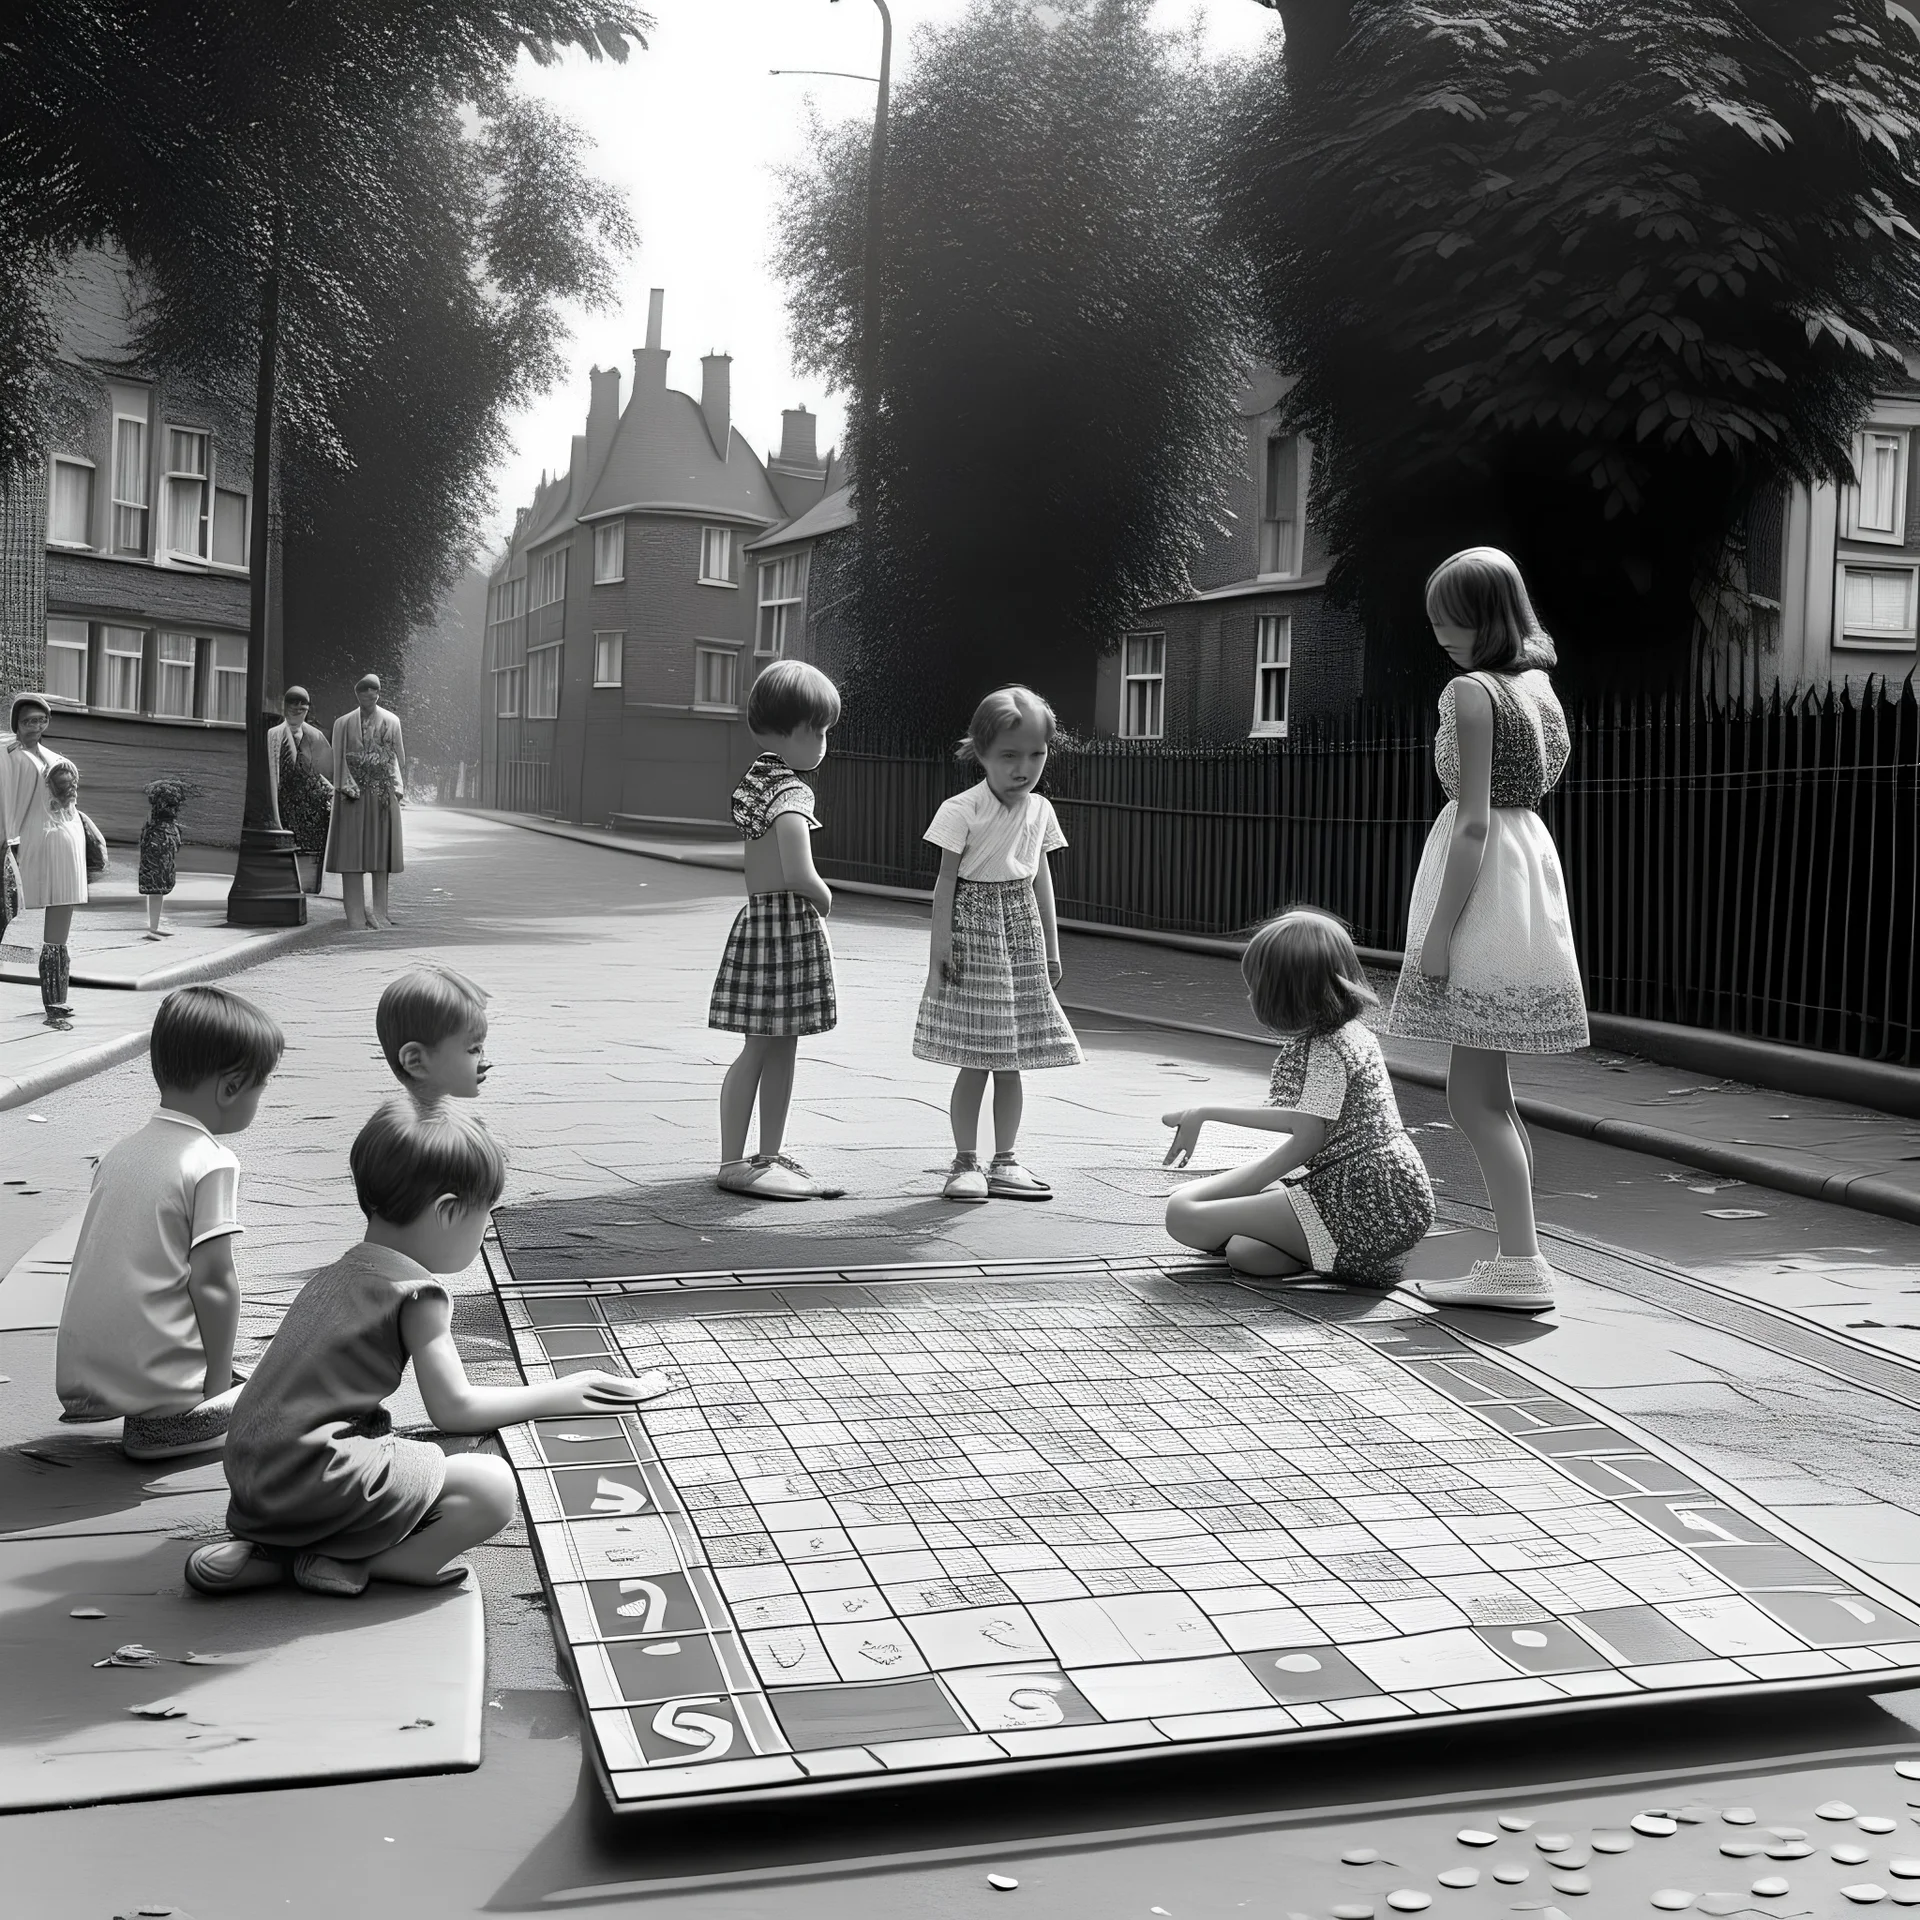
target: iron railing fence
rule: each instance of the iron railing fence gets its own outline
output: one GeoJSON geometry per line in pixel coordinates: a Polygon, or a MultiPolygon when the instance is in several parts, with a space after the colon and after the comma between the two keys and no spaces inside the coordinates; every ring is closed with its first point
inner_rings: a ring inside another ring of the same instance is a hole
{"type": "MultiPolygon", "coordinates": [[[[1911,684],[1745,705],[1664,693],[1589,705],[1569,713],[1573,749],[1566,776],[1542,807],[1567,873],[1571,915],[1589,1002],[1594,1011],[1695,1025],[1910,1066],[1920,1060],[1920,713],[1911,684]]],[[[1045,782],[1072,845],[1053,862],[1060,912],[1070,918],[1172,932],[1230,936],[1296,900],[1341,914],[1363,947],[1401,948],[1412,884],[1427,832],[1445,799],[1432,769],[1432,716],[1363,711],[1344,718],[1297,722],[1289,739],[1185,751],[1142,741],[1095,740],[1054,756],[1045,782]]],[[[938,857],[920,836],[940,801],[972,776],[946,753],[871,736],[840,738],[814,778],[825,824],[816,847],[827,877],[929,887],[938,857]]]]}

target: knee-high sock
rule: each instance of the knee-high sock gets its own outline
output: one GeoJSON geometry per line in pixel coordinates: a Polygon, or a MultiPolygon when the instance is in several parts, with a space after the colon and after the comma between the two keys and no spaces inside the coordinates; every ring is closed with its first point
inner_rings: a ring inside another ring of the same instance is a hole
{"type": "Polygon", "coordinates": [[[41,946],[38,969],[44,1007],[50,1011],[64,1010],[67,1006],[70,975],[70,961],[67,946],[47,943],[41,946]]]}

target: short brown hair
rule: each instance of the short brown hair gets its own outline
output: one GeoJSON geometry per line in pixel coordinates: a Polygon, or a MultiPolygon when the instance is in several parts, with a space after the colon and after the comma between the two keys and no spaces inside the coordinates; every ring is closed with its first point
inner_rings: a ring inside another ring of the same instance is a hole
{"type": "Polygon", "coordinates": [[[376,1032],[391,1071],[404,1083],[410,1080],[399,1058],[401,1048],[414,1041],[429,1049],[456,1035],[473,1033],[484,1020],[489,996],[482,988],[448,967],[430,966],[411,970],[391,982],[383,992],[376,1010],[376,1032]]]}
{"type": "Polygon", "coordinates": [[[1557,654],[1552,640],[1541,625],[1516,562],[1501,549],[1478,546],[1455,553],[1434,570],[1426,585],[1425,601],[1428,618],[1437,624],[1473,630],[1477,639],[1469,665],[1472,670],[1511,673],[1557,665],[1557,654]]]}
{"type": "Polygon", "coordinates": [[[1038,725],[1049,748],[1060,730],[1055,713],[1047,699],[1022,684],[1008,684],[985,697],[978,705],[958,749],[958,758],[982,765],[997,739],[1028,721],[1038,725]]]}
{"type": "Polygon", "coordinates": [[[170,991],[157,1010],[150,1034],[149,1055],[154,1078],[162,1092],[192,1088],[230,1071],[245,1069],[250,1087],[264,1084],[279,1063],[285,1044],[281,1029],[268,1014],[241,996],[215,985],[193,985],[170,991]]]}
{"type": "Polygon", "coordinates": [[[841,698],[833,682],[820,669],[800,660],[780,660],[764,669],[754,681],[748,696],[747,721],[750,731],[760,735],[783,736],[808,723],[824,731],[838,724],[841,713],[841,698]]]}
{"type": "Polygon", "coordinates": [[[358,1205],[366,1216],[397,1226],[411,1225],[443,1194],[452,1194],[464,1209],[493,1207],[505,1187],[506,1163],[502,1150],[481,1121],[445,1104],[423,1112],[409,1101],[395,1097],[380,1107],[359,1131],[349,1154],[358,1205]]]}
{"type": "Polygon", "coordinates": [[[1379,1002],[1367,979],[1347,928],[1331,915],[1313,907],[1290,907],[1261,926],[1249,942],[1241,963],[1253,1010],[1264,1026],[1278,1033],[1331,1034],[1379,1002]]]}

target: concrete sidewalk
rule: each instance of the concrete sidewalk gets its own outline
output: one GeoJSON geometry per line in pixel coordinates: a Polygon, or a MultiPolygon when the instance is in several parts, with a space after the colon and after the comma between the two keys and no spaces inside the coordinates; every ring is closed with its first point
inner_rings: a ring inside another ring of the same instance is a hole
{"type": "MultiPolygon", "coordinates": [[[[1911,1222],[1920,1222],[1920,1122],[1801,1092],[1793,1094],[1653,1063],[1617,1048],[1594,1047],[1575,1055],[1514,1057],[1512,1073],[1521,1112],[1530,1124],[1658,1155],[1718,1174],[1911,1222]]],[[[1237,963],[1222,942],[1167,942],[1102,932],[1067,932],[1062,939],[1068,974],[1060,995],[1069,1012],[1272,1047],[1248,1010],[1237,963]]],[[[739,872],[740,848],[727,841],[648,839],[514,814],[464,808],[480,817],[630,856],[739,872]]],[[[1448,1050],[1442,1045],[1382,1036],[1392,1074],[1411,1085],[1444,1088],[1448,1050]]],[[[837,884],[846,892],[898,901],[900,912],[924,919],[925,908],[902,890],[837,884]]],[[[1392,978],[1376,976],[1384,1007],[1391,1000],[1392,978]]]]}

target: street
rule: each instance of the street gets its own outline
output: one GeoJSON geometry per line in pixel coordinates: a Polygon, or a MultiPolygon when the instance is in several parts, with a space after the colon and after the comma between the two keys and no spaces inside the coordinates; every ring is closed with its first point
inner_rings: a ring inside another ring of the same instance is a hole
{"type": "MultiPolygon", "coordinates": [[[[1747,1703],[1617,1709],[991,1781],[769,1808],[612,1816],[591,1767],[522,1523],[476,1553],[487,1627],[485,1755],[479,1771],[12,1814],[0,1828],[0,1907],[27,1920],[80,1920],[169,1908],[192,1919],[539,1911],[781,1917],[974,1914],[1004,1896],[1029,1914],[1194,1916],[1358,1912],[1463,1865],[1490,1870],[1439,1900],[1460,1915],[1580,1905],[1584,1875],[1595,1914],[1640,1912],[1659,1889],[1745,1894],[1763,1868],[1792,1876],[1791,1896],[1760,1895],[1764,1911],[1828,1914],[1844,1884],[1914,1905],[1889,1873],[1920,1791],[1890,1764],[1920,1748],[1914,1696],[1771,1695],[1747,1703]],[[1452,1838],[1506,1814],[1569,1832],[1626,1830],[1637,1812],[1682,1808],[1669,1833],[1573,1868],[1521,1830],[1484,1857],[1452,1838]],[[1779,1868],[1725,1854],[1728,1808],[1807,1831],[1821,1849],[1864,1837],[1814,1812],[1839,1802],[1897,1834],[1779,1868]],[[1525,1882],[1491,1880],[1500,1861],[1532,1866],[1525,1882]]],[[[392,933],[325,932],[227,982],[274,1012],[290,1042],[241,1155],[245,1365],[307,1275],[360,1235],[345,1150],[362,1116],[391,1089],[371,1018],[381,986],[413,957],[443,959],[489,990],[491,1074],[480,1107],[511,1158],[501,1229],[519,1278],[1165,1255],[1162,1112],[1200,1098],[1257,1101],[1267,1065],[1254,1046],[1128,1021],[1078,1018],[1086,1068],[1032,1077],[1022,1151],[1058,1194],[1046,1207],[944,1206],[946,1075],[908,1052],[927,946],[922,908],[842,894],[833,917],[840,1027],[803,1047],[788,1149],[850,1189],[847,1201],[757,1210],[712,1188],[716,1088],[733,1041],[704,1027],[706,992],[740,884],[731,876],[538,836],[477,816],[413,809],[392,933]]],[[[1920,1229],[1558,1134],[1535,1133],[1541,1227],[1562,1282],[1558,1312],[1542,1323],[1467,1316],[1461,1326],[1743,1493],[1783,1523],[1920,1602],[1920,1480],[1915,1457],[1920,1229]]],[[[154,1100],[143,1057],[7,1113],[0,1273],[83,1205],[92,1155],[141,1122],[154,1100]]],[[[1063,1000],[1208,1023],[1233,1017],[1229,962],[1070,936],[1063,1000]]],[[[1444,1217],[1413,1270],[1457,1273],[1486,1235],[1475,1166],[1436,1093],[1401,1084],[1402,1111],[1434,1175],[1444,1217]]],[[[517,1378],[485,1269],[454,1282],[456,1337],[475,1380],[517,1378]]],[[[19,1404],[52,1335],[0,1331],[0,1435],[11,1448],[46,1410],[19,1404]]],[[[1224,1166],[1241,1143],[1215,1132],[1198,1158],[1224,1166]]],[[[396,1423],[425,1419],[410,1386],[396,1423]]]]}

